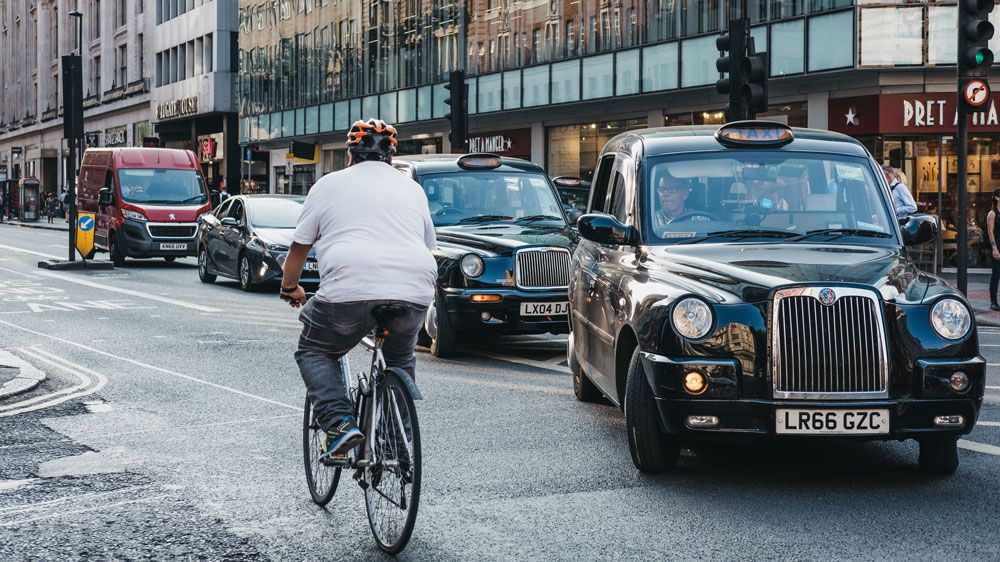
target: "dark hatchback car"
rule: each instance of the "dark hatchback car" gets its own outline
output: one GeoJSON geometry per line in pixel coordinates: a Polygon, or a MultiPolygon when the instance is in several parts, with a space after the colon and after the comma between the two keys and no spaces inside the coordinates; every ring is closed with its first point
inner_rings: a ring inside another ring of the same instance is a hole
{"type": "Polygon", "coordinates": [[[419,183],[427,195],[438,243],[435,255],[439,268],[439,280],[435,301],[428,311],[421,340],[437,356],[453,355],[459,334],[506,334],[565,333],[567,329],[567,294],[570,254],[576,238],[569,226],[555,190],[541,168],[527,161],[485,154],[401,156],[393,159],[393,165],[419,183]]]}
{"type": "Polygon", "coordinates": [[[571,223],[575,224],[576,219],[586,212],[590,194],[591,182],[576,177],[560,176],[552,179],[568,217],[571,223]]]}
{"type": "Polygon", "coordinates": [[[756,121],[723,126],[638,130],[611,139],[600,155],[589,213],[578,222],[582,239],[574,254],[570,291],[571,329],[568,352],[577,398],[587,401],[605,398],[624,407],[631,455],[639,470],[655,472],[675,467],[681,443],[711,439],[919,440],[919,467],[930,473],[951,473],[958,467],[957,438],[973,429],[982,402],[985,364],[980,356],[973,313],[962,295],[937,277],[917,270],[903,245],[926,242],[936,236],[936,222],[924,215],[897,222],[887,185],[875,161],[858,141],[843,135],[756,121]]]}
{"type": "MultiPolygon", "coordinates": [[[[266,282],[280,280],[283,265],[305,198],[300,196],[272,195],[231,196],[212,212],[200,216],[198,230],[198,269],[200,281],[212,284],[219,275],[236,279],[244,291],[249,291],[266,282]]],[[[318,266],[313,249],[308,256],[302,278],[304,284],[319,283],[318,266]]]]}

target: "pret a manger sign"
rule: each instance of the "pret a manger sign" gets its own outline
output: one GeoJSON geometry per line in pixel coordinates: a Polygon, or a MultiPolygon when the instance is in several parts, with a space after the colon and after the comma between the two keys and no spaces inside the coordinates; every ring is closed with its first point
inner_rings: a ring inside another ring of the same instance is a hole
{"type": "MultiPolygon", "coordinates": [[[[902,123],[904,128],[910,127],[916,128],[946,126],[957,127],[958,121],[958,114],[954,106],[954,100],[948,99],[938,99],[918,100],[902,99],[902,123]]],[[[980,111],[973,112],[971,124],[975,126],[1000,126],[996,104],[996,100],[992,98],[985,103],[980,111]]]]}

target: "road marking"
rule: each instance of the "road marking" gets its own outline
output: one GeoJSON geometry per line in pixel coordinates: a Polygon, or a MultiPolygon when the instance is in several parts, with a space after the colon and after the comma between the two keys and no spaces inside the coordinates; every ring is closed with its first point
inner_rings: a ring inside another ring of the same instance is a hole
{"type": "Polygon", "coordinates": [[[69,389],[68,395],[65,390],[0,407],[0,417],[7,417],[39,410],[64,403],[70,400],[95,393],[100,390],[107,384],[108,380],[106,376],[38,348],[33,347],[19,350],[24,354],[74,375],[81,379],[83,385],[69,389]],[[98,383],[92,385],[90,378],[86,375],[93,375],[98,383]]]}
{"type": "Polygon", "coordinates": [[[0,323],[22,331],[44,337],[70,345],[107,357],[119,360],[137,366],[169,375],[252,399],[301,412],[302,408],[298,406],[293,406],[250,393],[238,389],[215,383],[189,375],[180,373],[110,353],[76,342],[27,328],[1,319],[0,323]]]}
{"type": "Polygon", "coordinates": [[[979,421],[978,420],[977,425],[992,427],[1000,427],[1000,422],[986,421],[979,421]]]}
{"type": "Polygon", "coordinates": [[[573,392],[571,388],[565,387],[536,385],[496,381],[477,378],[469,378],[451,375],[433,374],[422,374],[421,378],[447,382],[468,384],[513,391],[525,391],[534,393],[536,392],[552,394],[569,395],[573,392]]]}
{"type": "Polygon", "coordinates": [[[101,492],[91,492],[75,495],[68,496],[31,504],[21,504],[0,508],[0,514],[19,513],[49,506],[60,503],[94,497],[99,497],[126,492],[132,492],[151,487],[148,483],[147,485],[134,486],[101,492]]]}
{"type": "Polygon", "coordinates": [[[0,270],[6,271],[14,274],[29,278],[33,278],[36,276],[29,274],[6,268],[0,267],[0,270]]]}
{"type": "Polygon", "coordinates": [[[34,255],[51,259],[56,259],[60,260],[64,258],[63,256],[57,256],[38,252],[17,247],[0,244],[0,249],[7,249],[13,251],[34,255]]]}
{"type": "Polygon", "coordinates": [[[36,521],[77,514],[85,513],[113,508],[131,504],[148,502],[165,498],[170,497],[170,493],[161,495],[125,501],[84,509],[67,511],[60,511],[56,513],[25,519],[3,523],[0,523],[0,527],[4,527],[15,526],[36,521]]]}
{"type": "Polygon", "coordinates": [[[957,442],[959,447],[965,449],[997,456],[1000,456],[1000,447],[982,443],[961,439],[957,442]]]}
{"type": "Polygon", "coordinates": [[[111,286],[75,277],[54,272],[39,272],[40,275],[73,283],[85,286],[147,299],[177,306],[210,313],[215,312],[222,312],[222,310],[214,308],[173,299],[140,291],[111,286]]]}
{"type": "Polygon", "coordinates": [[[985,388],[987,389],[996,390],[1000,390],[1000,386],[996,386],[986,385],[985,388]]]}
{"type": "Polygon", "coordinates": [[[569,368],[556,365],[546,361],[538,361],[525,358],[511,356],[497,355],[485,353],[479,353],[470,351],[470,353],[495,360],[514,363],[537,368],[564,373],[571,373],[569,368]]]}

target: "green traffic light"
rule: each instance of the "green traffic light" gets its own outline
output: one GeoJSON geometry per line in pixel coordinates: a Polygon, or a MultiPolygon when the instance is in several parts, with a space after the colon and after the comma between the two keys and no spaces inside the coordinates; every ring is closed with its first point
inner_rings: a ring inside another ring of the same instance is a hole
{"type": "Polygon", "coordinates": [[[981,50],[976,52],[975,57],[975,62],[978,66],[979,65],[983,64],[985,57],[984,53],[981,50]]]}

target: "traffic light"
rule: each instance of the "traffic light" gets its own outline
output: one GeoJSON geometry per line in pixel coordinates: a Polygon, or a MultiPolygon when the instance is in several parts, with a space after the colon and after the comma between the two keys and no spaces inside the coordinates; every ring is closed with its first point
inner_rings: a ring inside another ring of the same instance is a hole
{"type": "Polygon", "coordinates": [[[994,10],[994,0],[960,0],[959,7],[958,77],[962,78],[973,77],[986,78],[994,59],[993,53],[988,47],[988,43],[994,34],[994,27],[989,21],[989,14],[994,10]]]}
{"type": "Polygon", "coordinates": [[[717,38],[716,43],[718,50],[726,53],[716,61],[717,71],[728,75],[717,81],[717,93],[729,95],[729,102],[726,108],[726,121],[733,121],[747,119],[747,109],[743,102],[741,95],[743,84],[743,77],[740,70],[740,65],[746,52],[747,20],[743,19],[731,20],[728,31],[717,38]]]}
{"type": "Polygon", "coordinates": [[[767,84],[767,52],[755,53],[753,38],[748,42],[748,52],[741,62],[740,73],[743,84],[741,90],[742,102],[747,111],[747,117],[752,120],[758,112],[766,112],[768,107],[767,84]]]}
{"type": "Polygon", "coordinates": [[[444,102],[450,106],[450,111],[444,116],[450,123],[449,140],[453,150],[458,149],[464,153],[467,139],[467,98],[468,88],[465,83],[464,71],[460,70],[450,71],[448,84],[444,86],[449,92],[449,97],[444,102]]]}

